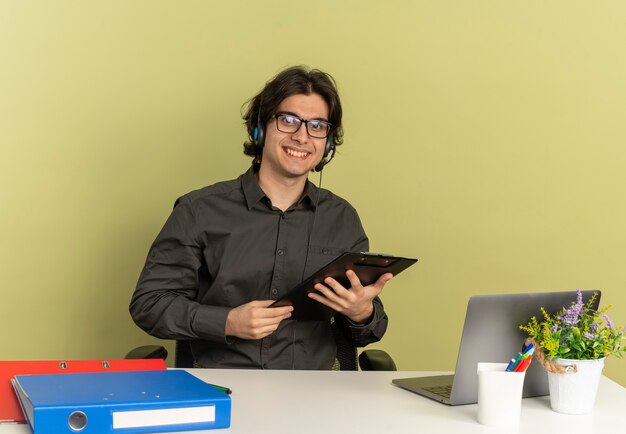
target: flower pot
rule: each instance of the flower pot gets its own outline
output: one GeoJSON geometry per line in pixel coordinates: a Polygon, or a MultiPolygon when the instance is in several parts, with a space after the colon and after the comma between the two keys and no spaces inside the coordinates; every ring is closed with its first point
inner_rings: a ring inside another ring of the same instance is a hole
{"type": "Polygon", "coordinates": [[[586,414],[592,412],[602,371],[604,364],[604,358],[599,359],[588,360],[556,359],[552,362],[566,367],[575,365],[577,368],[576,372],[571,368],[567,368],[565,373],[559,374],[548,372],[548,376],[551,407],[554,411],[567,414],[586,414]]]}

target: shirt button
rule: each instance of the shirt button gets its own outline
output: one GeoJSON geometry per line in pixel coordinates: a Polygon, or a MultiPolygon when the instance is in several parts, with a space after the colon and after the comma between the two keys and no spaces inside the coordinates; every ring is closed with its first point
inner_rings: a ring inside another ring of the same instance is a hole
{"type": "Polygon", "coordinates": [[[281,256],[284,254],[284,250],[283,249],[279,249],[277,252],[278,255],[281,256]]]}
{"type": "Polygon", "coordinates": [[[274,295],[278,294],[278,290],[275,288],[274,287],[271,291],[272,294],[274,295]]]}
{"type": "Polygon", "coordinates": [[[322,251],[323,254],[327,254],[329,253],[328,249],[324,248],[322,251]]]}

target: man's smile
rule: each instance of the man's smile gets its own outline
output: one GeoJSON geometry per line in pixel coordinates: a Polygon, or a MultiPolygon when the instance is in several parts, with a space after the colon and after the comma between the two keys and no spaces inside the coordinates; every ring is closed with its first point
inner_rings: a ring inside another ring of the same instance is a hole
{"type": "Polygon", "coordinates": [[[303,159],[305,159],[310,153],[305,151],[297,150],[293,148],[287,147],[283,148],[288,155],[292,157],[303,159]]]}

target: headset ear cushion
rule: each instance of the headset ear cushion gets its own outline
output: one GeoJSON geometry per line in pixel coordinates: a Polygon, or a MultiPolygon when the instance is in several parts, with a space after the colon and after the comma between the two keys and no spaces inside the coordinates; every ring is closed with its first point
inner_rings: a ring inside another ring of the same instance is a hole
{"type": "Polygon", "coordinates": [[[263,127],[259,123],[259,126],[255,127],[253,135],[254,141],[256,145],[263,147],[264,145],[264,131],[263,127]]]}
{"type": "Polygon", "coordinates": [[[325,144],[323,159],[326,159],[334,146],[334,144],[332,140],[332,136],[329,135],[325,144]]]}
{"type": "Polygon", "coordinates": [[[255,144],[262,147],[264,146],[264,127],[262,123],[260,113],[259,113],[257,117],[257,125],[254,129],[253,136],[255,144]]]}

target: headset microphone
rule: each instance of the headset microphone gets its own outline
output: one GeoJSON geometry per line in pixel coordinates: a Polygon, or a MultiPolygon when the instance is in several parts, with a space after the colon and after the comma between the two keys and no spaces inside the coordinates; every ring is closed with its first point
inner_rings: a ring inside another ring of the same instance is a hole
{"type": "Polygon", "coordinates": [[[328,164],[334,157],[336,149],[333,139],[332,134],[329,134],[326,142],[323,156],[320,162],[315,166],[314,171],[317,172],[321,172],[326,164],[328,164]]]}

